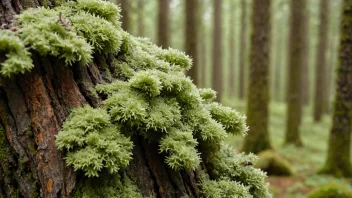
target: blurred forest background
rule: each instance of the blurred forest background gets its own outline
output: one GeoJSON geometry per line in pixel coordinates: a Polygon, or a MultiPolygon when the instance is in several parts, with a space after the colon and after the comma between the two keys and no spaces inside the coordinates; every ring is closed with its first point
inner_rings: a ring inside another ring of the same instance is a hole
{"type": "Polygon", "coordinates": [[[337,72],[339,64],[339,48],[341,41],[340,27],[344,6],[343,0],[114,0],[122,9],[122,27],[128,32],[136,36],[147,37],[164,48],[174,48],[185,52],[193,58],[193,67],[188,73],[198,87],[210,87],[218,92],[219,100],[248,116],[247,123],[250,129],[248,137],[230,137],[227,142],[241,151],[254,152],[260,156],[258,166],[268,171],[271,190],[275,197],[302,197],[317,187],[332,183],[344,186],[348,190],[352,190],[351,145],[351,127],[347,127],[345,134],[338,124],[333,125],[332,121],[340,119],[334,113],[335,98],[337,87],[337,72]],[[339,136],[339,140],[333,137],[339,136]]]}

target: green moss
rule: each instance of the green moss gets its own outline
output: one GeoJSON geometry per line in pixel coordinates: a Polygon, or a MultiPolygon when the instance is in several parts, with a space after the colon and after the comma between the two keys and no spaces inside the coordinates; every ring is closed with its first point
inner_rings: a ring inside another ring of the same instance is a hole
{"type": "Polygon", "coordinates": [[[207,180],[203,180],[199,185],[201,190],[201,194],[205,197],[210,198],[250,198],[254,197],[249,193],[249,188],[241,184],[241,183],[229,180],[221,180],[217,181],[207,180]]]}
{"type": "Polygon", "coordinates": [[[1,123],[0,125],[0,159],[5,159],[9,156],[10,152],[8,148],[9,148],[9,144],[7,140],[6,133],[5,135],[5,130],[2,125],[1,123]]]}
{"type": "Polygon", "coordinates": [[[74,110],[70,115],[70,116],[64,124],[62,129],[56,137],[56,142],[60,150],[66,150],[67,154],[65,158],[67,164],[73,166],[75,170],[83,170],[88,177],[95,177],[99,176],[99,172],[106,168],[111,173],[116,173],[119,169],[127,166],[132,157],[132,142],[127,138],[120,134],[117,126],[110,124],[110,116],[102,109],[94,109],[88,106],[83,106],[85,107],[74,110]]]}
{"type": "Polygon", "coordinates": [[[317,188],[307,195],[307,198],[352,198],[352,191],[348,190],[345,186],[342,186],[337,184],[331,183],[332,184],[327,184],[317,188]]]}
{"type": "Polygon", "coordinates": [[[4,53],[7,59],[4,62],[0,63],[1,68],[0,69],[0,74],[6,77],[10,77],[14,75],[19,73],[23,73],[32,69],[33,68],[33,64],[31,58],[30,59],[30,54],[25,47],[23,42],[17,37],[15,33],[9,30],[0,30],[0,52],[4,53]]]}
{"type": "Polygon", "coordinates": [[[267,150],[262,152],[258,154],[259,159],[257,162],[256,167],[259,168],[264,171],[269,175],[288,176],[293,175],[293,172],[290,165],[285,159],[281,158],[278,154],[271,150],[267,150]]]}

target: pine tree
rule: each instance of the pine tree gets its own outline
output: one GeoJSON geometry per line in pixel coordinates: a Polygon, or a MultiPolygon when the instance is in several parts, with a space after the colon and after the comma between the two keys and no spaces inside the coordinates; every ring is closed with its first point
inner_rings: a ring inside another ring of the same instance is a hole
{"type": "Polygon", "coordinates": [[[158,45],[164,47],[162,48],[167,48],[170,46],[169,35],[169,28],[170,30],[169,23],[169,0],[158,0],[159,3],[158,4],[158,27],[158,45]]]}
{"type": "Polygon", "coordinates": [[[245,98],[246,78],[246,72],[245,72],[247,64],[248,59],[247,54],[248,56],[247,49],[247,39],[248,31],[247,33],[248,28],[247,21],[247,5],[248,1],[246,0],[241,0],[241,25],[240,42],[241,50],[240,48],[239,59],[239,96],[240,100],[245,98]]]}
{"type": "Polygon", "coordinates": [[[261,198],[271,197],[265,180],[266,174],[253,166],[257,156],[235,153],[234,149],[223,143],[228,134],[245,135],[247,131],[244,117],[234,110],[215,102],[216,92],[210,89],[198,89],[184,73],[191,67],[191,59],[183,53],[173,49],[165,50],[153,44],[149,40],[132,36],[121,28],[119,8],[110,2],[93,0],[59,1],[28,1],[24,4],[3,0],[0,5],[5,11],[0,13],[0,26],[4,28],[0,30],[0,80],[0,197],[87,197],[91,198],[110,197],[134,198],[149,197],[173,198],[180,197],[210,197],[215,198],[240,197],[250,197],[261,198]],[[14,11],[19,7],[23,8],[22,13],[16,16],[14,11]],[[48,3],[50,7],[39,7],[48,3]]]}
{"type": "Polygon", "coordinates": [[[230,48],[229,51],[230,52],[229,59],[229,70],[230,74],[229,76],[230,80],[229,81],[229,85],[230,89],[228,90],[230,95],[231,96],[235,96],[235,90],[236,92],[235,83],[235,1],[231,1],[230,4],[231,7],[229,17],[229,25],[230,31],[229,29],[230,38],[229,43],[230,41],[229,48],[230,48]]]}
{"type": "Polygon", "coordinates": [[[222,57],[222,0],[213,0],[214,9],[213,20],[213,42],[212,51],[213,55],[212,76],[212,87],[216,92],[217,90],[218,96],[217,101],[221,101],[222,100],[223,88],[222,82],[223,78],[222,57]]]}
{"type": "Polygon", "coordinates": [[[130,32],[131,30],[131,18],[130,14],[131,10],[131,1],[129,0],[119,0],[119,1],[121,8],[121,15],[123,16],[121,22],[122,20],[122,27],[125,31],[130,32]]]}
{"type": "Polygon", "coordinates": [[[198,30],[199,24],[197,24],[198,14],[198,0],[185,0],[186,9],[185,10],[186,14],[185,19],[185,26],[186,24],[185,33],[185,53],[192,57],[193,62],[193,66],[192,67],[188,72],[188,74],[191,78],[195,84],[199,86],[200,82],[199,83],[198,72],[199,68],[198,61],[198,36],[199,32],[198,30]]]}
{"type": "Polygon", "coordinates": [[[319,38],[319,42],[317,48],[318,52],[315,71],[316,75],[315,87],[314,108],[314,115],[313,117],[315,122],[319,122],[321,119],[324,112],[325,107],[326,103],[325,100],[327,100],[326,90],[327,66],[326,51],[328,39],[328,14],[329,0],[322,0],[320,3],[320,17],[319,38]]]}
{"type": "Polygon", "coordinates": [[[138,9],[138,35],[142,37],[145,36],[144,18],[145,16],[144,17],[144,12],[145,0],[138,0],[138,7],[137,5],[138,9]]]}
{"type": "Polygon", "coordinates": [[[329,137],[327,158],[324,167],[320,172],[322,173],[329,174],[340,177],[352,177],[352,166],[350,157],[351,155],[351,142],[352,120],[352,68],[351,64],[352,58],[352,19],[351,21],[352,13],[352,0],[343,0],[343,12],[341,24],[341,36],[340,40],[339,63],[337,70],[337,80],[336,91],[332,121],[333,122],[329,137]]]}
{"type": "Polygon", "coordinates": [[[253,33],[251,39],[251,48],[250,67],[247,106],[247,122],[250,128],[251,132],[250,134],[246,136],[242,151],[249,152],[258,153],[264,150],[271,149],[270,138],[269,140],[268,124],[269,116],[268,112],[269,98],[269,67],[270,62],[269,60],[270,48],[269,50],[270,42],[270,27],[271,19],[270,21],[271,0],[254,0],[252,5],[253,13],[251,21],[252,21],[252,27],[253,33]]]}
{"type": "Polygon", "coordinates": [[[306,4],[306,0],[291,0],[291,12],[290,25],[289,46],[288,79],[287,77],[288,86],[287,99],[288,103],[287,114],[287,119],[285,141],[286,144],[293,144],[297,146],[301,146],[302,144],[300,137],[300,128],[302,109],[302,88],[301,84],[302,80],[302,67],[304,60],[305,56],[303,47],[305,47],[303,44],[305,35],[305,31],[303,27],[304,21],[304,12],[306,4]]]}

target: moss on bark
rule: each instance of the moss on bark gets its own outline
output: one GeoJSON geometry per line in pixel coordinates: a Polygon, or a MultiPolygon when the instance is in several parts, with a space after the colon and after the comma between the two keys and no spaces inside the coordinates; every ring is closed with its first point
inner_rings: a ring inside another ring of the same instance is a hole
{"type": "Polygon", "coordinates": [[[249,81],[248,94],[247,117],[248,117],[247,122],[251,132],[246,136],[243,148],[244,152],[249,152],[258,153],[264,150],[270,149],[271,145],[269,137],[268,125],[269,113],[268,115],[269,93],[269,59],[270,25],[270,8],[271,0],[257,0],[253,2],[253,14],[252,19],[253,29],[253,33],[251,37],[251,59],[249,81]]]}
{"type": "Polygon", "coordinates": [[[351,65],[352,59],[352,0],[344,0],[343,9],[344,9],[342,18],[341,27],[340,50],[339,59],[340,63],[337,70],[337,82],[335,100],[334,104],[333,119],[332,117],[333,122],[330,134],[328,148],[327,159],[323,168],[319,171],[320,173],[329,174],[339,177],[352,177],[352,168],[350,156],[351,156],[351,142],[352,120],[352,69],[351,65]]]}

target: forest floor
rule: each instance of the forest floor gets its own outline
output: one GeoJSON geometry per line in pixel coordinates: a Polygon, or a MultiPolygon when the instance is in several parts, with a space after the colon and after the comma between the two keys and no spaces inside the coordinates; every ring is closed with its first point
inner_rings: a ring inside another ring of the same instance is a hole
{"type": "MultiPolygon", "coordinates": [[[[302,121],[301,132],[301,136],[304,146],[299,148],[292,146],[283,146],[284,140],[286,117],[286,105],[283,103],[270,103],[270,121],[269,126],[271,141],[276,152],[277,152],[290,163],[295,174],[290,177],[275,177],[269,176],[267,180],[270,184],[270,189],[275,198],[299,198],[303,197],[313,189],[324,184],[331,183],[338,183],[346,186],[352,190],[352,179],[340,179],[329,176],[315,174],[323,165],[325,161],[330,127],[332,118],[326,115],[320,123],[313,123],[311,109],[308,108],[304,109],[304,115],[302,121]]],[[[244,101],[232,100],[226,99],[223,103],[234,108],[241,113],[245,113],[246,105],[244,101]]],[[[237,149],[240,149],[244,138],[240,136],[232,136],[226,141],[237,149]]]]}

